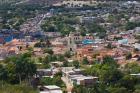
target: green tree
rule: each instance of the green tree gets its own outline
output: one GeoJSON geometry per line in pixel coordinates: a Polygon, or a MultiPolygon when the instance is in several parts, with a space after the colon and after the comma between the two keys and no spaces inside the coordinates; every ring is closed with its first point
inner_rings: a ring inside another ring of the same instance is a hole
{"type": "Polygon", "coordinates": [[[58,55],[57,56],[57,60],[60,61],[65,61],[65,59],[64,55],[60,55],[62,54],[58,55]]]}
{"type": "Polygon", "coordinates": [[[132,58],[132,54],[131,53],[127,53],[126,56],[126,60],[128,60],[132,58]]]}
{"type": "Polygon", "coordinates": [[[64,55],[65,57],[70,58],[71,56],[71,52],[70,51],[66,51],[64,55]]]}
{"type": "Polygon", "coordinates": [[[84,57],[82,63],[86,65],[90,63],[89,62],[87,58],[88,57],[84,57]]]}
{"type": "Polygon", "coordinates": [[[63,64],[64,67],[68,67],[68,61],[64,61],[63,64]]]}
{"type": "Polygon", "coordinates": [[[107,64],[115,67],[119,67],[118,66],[115,60],[113,60],[115,59],[110,56],[106,56],[104,57],[103,58],[103,64],[107,64]]]}
{"type": "Polygon", "coordinates": [[[99,77],[101,82],[105,83],[106,84],[114,84],[118,82],[122,77],[122,73],[116,68],[110,65],[106,64],[104,65],[103,65],[100,71],[99,77]],[[107,78],[107,76],[108,76],[108,77],[107,78]]]}
{"type": "Polygon", "coordinates": [[[140,93],[140,85],[138,84],[136,85],[135,86],[135,91],[132,93],[140,93]]]}
{"type": "Polygon", "coordinates": [[[123,87],[110,87],[109,89],[108,87],[109,93],[129,93],[127,89],[123,87]]]}
{"type": "Polygon", "coordinates": [[[44,53],[49,53],[47,54],[53,55],[53,53],[54,53],[52,49],[48,49],[48,48],[44,50],[44,53]]]}
{"type": "Polygon", "coordinates": [[[104,38],[106,35],[106,30],[101,26],[97,24],[93,23],[93,24],[87,26],[87,30],[88,29],[90,33],[97,33],[97,36],[101,37],[99,38],[104,38]]]}
{"type": "MultiPolygon", "coordinates": [[[[8,74],[8,79],[10,79],[10,82],[14,82],[15,83],[19,82],[21,85],[22,80],[28,79],[26,80],[30,81],[31,77],[36,73],[36,66],[33,61],[32,61],[30,57],[32,56],[28,53],[24,53],[26,54],[22,54],[15,57],[11,58],[6,66],[6,67],[8,74]],[[15,82],[16,81],[18,82],[15,82]]],[[[30,83],[29,81],[28,83],[30,83]]]]}
{"type": "Polygon", "coordinates": [[[129,22],[127,23],[125,28],[127,29],[125,30],[130,30],[134,29],[137,25],[138,24],[133,22],[129,22]]]}
{"type": "Polygon", "coordinates": [[[111,43],[108,43],[106,47],[106,48],[111,49],[115,48],[114,47],[111,43]]]}
{"type": "Polygon", "coordinates": [[[0,87],[0,92],[3,93],[38,93],[39,91],[35,89],[31,88],[33,87],[22,85],[16,85],[4,84],[4,86],[0,87]]]}
{"type": "Polygon", "coordinates": [[[134,62],[135,63],[129,63],[125,65],[124,69],[127,74],[135,74],[140,73],[140,65],[139,67],[138,63],[134,62]]]}
{"type": "Polygon", "coordinates": [[[128,75],[124,75],[122,79],[121,79],[119,83],[120,83],[120,85],[126,88],[128,89],[126,90],[133,91],[136,84],[140,82],[136,81],[139,79],[133,76],[128,75]]]}
{"type": "Polygon", "coordinates": [[[80,67],[80,63],[76,60],[74,62],[73,60],[73,65],[75,68],[79,68],[80,67]]]}
{"type": "Polygon", "coordinates": [[[4,82],[5,81],[7,80],[7,72],[3,65],[0,64],[0,79],[2,82],[2,87],[4,82]]]}

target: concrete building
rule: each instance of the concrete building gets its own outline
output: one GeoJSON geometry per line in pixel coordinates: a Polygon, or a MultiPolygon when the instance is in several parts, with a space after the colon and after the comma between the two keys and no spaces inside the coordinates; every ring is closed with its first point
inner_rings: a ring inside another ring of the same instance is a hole
{"type": "Polygon", "coordinates": [[[66,37],[67,45],[69,51],[75,52],[77,47],[77,45],[79,42],[80,44],[82,40],[82,36],[80,34],[76,33],[70,33],[69,36],[66,37]]]}
{"type": "Polygon", "coordinates": [[[37,69],[37,75],[42,77],[45,76],[51,76],[52,74],[53,73],[51,69],[37,69]]]}
{"type": "Polygon", "coordinates": [[[77,56],[76,54],[76,56],[78,60],[82,61],[84,57],[87,57],[90,61],[90,58],[92,58],[94,51],[94,47],[93,49],[92,45],[88,45],[86,46],[81,47],[83,48],[78,48],[76,51],[77,56]]]}
{"type": "Polygon", "coordinates": [[[60,87],[59,87],[55,85],[50,85],[46,86],[40,87],[40,93],[63,93],[60,87]]]}
{"type": "Polygon", "coordinates": [[[118,40],[118,43],[121,44],[128,44],[128,39],[121,39],[123,40],[118,40]]]}
{"type": "Polygon", "coordinates": [[[140,50],[140,44],[138,43],[136,43],[132,46],[135,46],[133,47],[139,50],[140,50]]]}
{"type": "Polygon", "coordinates": [[[63,74],[63,78],[64,76],[72,85],[76,84],[77,85],[89,86],[94,84],[97,83],[98,79],[98,77],[88,76],[83,75],[83,70],[79,69],[75,69],[72,67],[66,67],[62,69],[63,74]]]}
{"type": "Polygon", "coordinates": [[[65,5],[67,7],[77,7],[90,6],[96,5],[98,3],[94,0],[63,0],[62,3],[62,5],[65,5]]]}

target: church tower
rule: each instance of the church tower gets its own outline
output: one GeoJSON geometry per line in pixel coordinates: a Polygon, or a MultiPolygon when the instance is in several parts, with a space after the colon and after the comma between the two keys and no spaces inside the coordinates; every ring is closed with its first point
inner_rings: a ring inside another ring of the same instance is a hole
{"type": "Polygon", "coordinates": [[[67,46],[69,51],[74,52],[75,52],[76,48],[76,46],[74,38],[74,33],[71,32],[67,38],[67,46]]]}

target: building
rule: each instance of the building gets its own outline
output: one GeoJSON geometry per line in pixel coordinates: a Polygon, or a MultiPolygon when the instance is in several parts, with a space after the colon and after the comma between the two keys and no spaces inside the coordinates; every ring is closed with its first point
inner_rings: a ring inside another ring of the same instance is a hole
{"type": "Polygon", "coordinates": [[[90,6],[96,5],[98,3],[94,0],[63,0],[61,4],[67,7],[77,7],[90,6]]]}
{"type": "Polygon", "coordinates": [[[63,1],[61,0],[29,0],[30,1],[27,3],[33,4],[38,4],[45,5],[49,5],[50,6],[55,4],[60,3],[63,1]]]}
{"type": "Polygon", "coordinates": [[[136,74],[130,74],[131,76],[135,76],[140,77],[140,73],[136,74]]]}
{"type": "Polygon", "coordinates": [[[37,69],[37,75],[41,77],[46,76],[51,76],[52,74],[52,70],[50,69],[37,69]]]}
{"type": "Polygon", "coordinates": [[[79,75],[70,75],[69,78],[72,83],[78,85],[89,86],[97,83],[98,79],[98,77],[89,76],[79,75]]]}
{"type": "Polygon", "coordinates": [[[94,47],[93,49],[92,45],[88,45],[84,46],[80,48],[79,47],[76,51],[76,56],[78,60],[82,60],[85,56],[86,57],[90,60],[92,58],[94,51],[94,47]]]}
{"type": "Polygon", "coordinates": [[[45,33],[47,37],[54,37],[52,38],[56,37],[60,37],[61,35],[61,33],[59,32],[47,32],[45,33]]]}
{"type": "Polygon", "coordinates": [[[66,68],[62,68],[63,77],[65,77],[72,85],[76,84],[77,85],[89,86],[94,84],[97,83],[98,79],[98,77],[88,76],[83,75],[83,70],[79,69],[75,69],[72,67],[64,67],[66,68]]]}
{"type": "Polygon", "coordinates": [[[140,44],[136,43],[132,46],[134,46],[134,48],[140,50],[140,44]]]}
{"type": "Polygon", "coordinates": [[[46,86],[40,87],[40,93],[63,93],[60,87],[59,87],[55,85],[50,85],[46,86]]]}
{"type": "Polygon", "coordinates": [[[128,44],[128,39],[121,39],[123,40],[118,40],[118,43],[121,44],[128,44]]]}
{"type": "Polygon", "coordinates": [[[94,41],[90,39],[84,39],[82,42],[82,44],[86,45],[90,44],[94,44],[94,41]]]}
{"type": "Polygon", "coordinates": [[[85,17],[81,17],[80,20],[81,23],[86,23],[84,24],[88,23],[99,22],[104,22],[103,18],[99,17],[89,16],[85,17]]]}
{"type": "Polygon", "coordinates": [[[80,44],[82,41],[82,36],[78,33],[70,33],[69,36],[66,37],[67,45],[69,51],[75,52],[77,48],[77,44],[80,44]]]}

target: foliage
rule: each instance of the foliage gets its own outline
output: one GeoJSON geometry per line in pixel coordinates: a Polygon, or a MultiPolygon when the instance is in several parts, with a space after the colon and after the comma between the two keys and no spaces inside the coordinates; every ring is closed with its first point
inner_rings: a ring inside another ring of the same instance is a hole
{"type": "Polygon", "coordinates": [[[33,46],[36,47],[42,47],[40,48],[45,47],[47,46],[46,43],[42,42],[38,42],[33,46]]]}
{"type": "Polygon", "coordinates": [[[70,58],[71,56],[71,52],[70,51],[66,51],[64,55],[65,57],[70,58]]]}
{"type": "Polygon", "coordinates": [[[103,90],[105,91],[106,89],[106,93],[134,93],[132,92],[137,93],[139,93],[139,87],[140,89],[139,84],[140,80],[139,77],[135,76],[131,76],[130,74],[135,74],[140,73],[140,66],[136,63],[135,62],[126,64],[124,68],[120,70],[119,68],[118,70],[118,65],[116,63],[114,59],[109,56],[107,56],[103,58],[103,60],[102,64],[97,63],[92,65],[90,68],[86,69],[85,73],[88,75],[96,76],[99,77],[99,83],[94,86],[98,85],[98,87],[93,87],[93,90],[97,90],[96,91],[92,93],[105,93],[102,91],[103,92],[99,92],[99,90],[103,90]]]}
{"type": "Polygon", "coordinates": [[[68,67],[69,66],[68,61],[64,61],[63,63],[63,67],[68,67]]]}
{"type": "Polygon", "coordinates": [[[70,17],[61,15],[57,15],[57,16],[52,17],[48,19],[47,18],[45,23],[41,25],[41,28],[46,32],[61,32],[62,35],[67,35],[71,32],[75,31],[75,28],[71,25],[77,24],[78,20],[77,22],[78,19],[74,17],[70,17]]]}
{"type": "Polygon", "coordinates": [[[44,53],[49,53],[47,54],[53,55],[53,53],[54,53],[52,49],[48,49],[48,48],[44,50],[44,53]]]}
{"type": "Polygon", "coordinates": [[[91,24],[87,26],[86,26],[88,30],[88,32],[93,33],[97,33],[97,36],[101,37],[99,38],[104,38],[106,35],[106,30],[101,26],[97,24],[93,23],[94,24],[91,24]]]}
{"type": "Polygon", "coordinates": [[[136,27],[140,26],[140,23],[136,22],[128,22],[125,27],[127,31],[128,30],[132,30],[136,27]]]}
{"type": "Polygon", "coordinates": [[[109,89],[108,87],[109,93],[129,93],[127,89],[123,87],[114,87],[116,88],[112,87],[114,88],[110,87],[109,89]]]}
{"type": "Polygon", "coordinates": [[[32,88],[28,86],[22,85],[15,85],[5,84],[1,87],[0,88],[0,93],[38,93],[38,91],[37,90],[32,88]]]}
{"type": "Polygon", "coordinates": [[[79,68],[80,67],[80,63],[76,60],[74,62],[73,60],[73,65],[75,68],[79,68]]]}
{"type": "Polygon", "coordinates": [[[87,58],[88,57],[84,57],[82,63],[86,65],[90,63],[89,62],[87,58]]]}
{"type": "MultiPolygon", "coordinates": [[[[18,30],[20,29],[20,25],[22,25],[27,19],[35,17],[35,16],[38,11],[42,11],[42,7],[44,7],[39,5],[35,4],[37,5],[31,4],[25,4],[15,5],[10,3],[6,3],[4,4],[0,4],[0,16],[2,19],[2,21],[0,25],[0,29],[14,29],[18,30]]],[[[12,0],[8,1],[9,2],[12,0]]]]}
{"type": "Polygon", "coordinates": [[[103,58],[103,64],[107,64],[113,66],[114,67],[118,67],[117,62],[110,56],[106,56],[104,57],[103,58]]]}
{"type": "Polygon", "coordinates": [[[129,54],[126,54],[126,60],[128,60],[132,58],[132,54],[131,53],[127,53],[129,54]]]}
{"type": "Polygon", "coordinates": [[[125,73],[131,74],[135,74],[140,73],[140,65],[139,67],[138,63],[134,63],[136,62],[132,63],[129,63],[125,65],[125,73]]]}
{"type": "Polygon", "coordinates": [[[110,43],[108,43],[106,47],[106,48],[111,49],[115,48],[115,46],[114,46],[110,43]]]}
{"type": "MultiPolygon", "coordinates": [[[[24,53],[26,54],[22,54],[15,57],[15,56],[8,59],[7,58],[7,62],[6,65],[2,67],[2,71],[4,72],[0,72],[3,78],[4,76],[6,80],[5,81],[9,82],[7,83],[17,84],[22,82],[20,81],[27,79],[29,81],[30,81],[31,77],[36,73],[36,65],[35,65],[33,60],[31,60],[31,54],[29,53],[24,53]]],[[[29,83],[31,82],[27,82],[29,83]]]]}
{"type": "Polygon", "coordinates": [[[65,86],[62,80],[61,79],[62,73],[59,73],[55,74],[53,78],[47,77],[42,78],[41,82],[42,82],[43,85],[54,85],[54,84],[58,86],[63,87],[65,86]]]}

